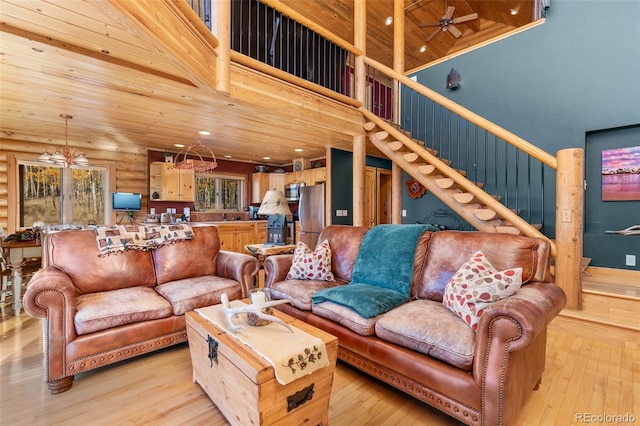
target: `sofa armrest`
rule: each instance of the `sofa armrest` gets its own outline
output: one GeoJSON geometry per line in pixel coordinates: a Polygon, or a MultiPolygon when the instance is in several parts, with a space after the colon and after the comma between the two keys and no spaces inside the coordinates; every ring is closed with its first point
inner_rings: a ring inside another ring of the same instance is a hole
{"type": "Polygon", "coordinates": [[[545,367],[547,325],[557,316],[566,304],[566,296],[561,288],[551,283],[532,282],[522,286],[515,294],[493,304],[485,310],[480,318],[476,335],[473,376],[478,386],[482,386],[485,420],[490,424],[501,424],[499,417],[501,412],[506,418],[512,418],[510,412],[515,415],[526,399],[523,389],[533,390],[539,383],[545,367]]]}
{"type": "Polygon", "coordinates": [[[77,291],[69,275],[52,266],[48,266],[37,272],[31,279],[23,298],[23,305],[27,313],[33,317],[45,319],[44,324],[44,334],[45,360],[47,381],[51,382],[66,376],[64,362],[67,345],[77,338],[74,322],[76,311],[76,299],[77,291]]]}
{"type": "Polygon", "coordinates": [[[237,281],[241,284],[242,294],[242,298],[248,297],[249,291],[253,287],[254,279],[259,269],[259,261],[252,256],[246,254],[220,250],[218,253],[216,264],[217,275],[219,276],[237,281]]]}
{"type": "Polygon", "coordinates": [[[264,288],[269,288],[273,283],[285,280],[293,261],[293,254],[282,254],[280,255],[275,255],[267,257],[264,262],[265,278],[264,288]]]}

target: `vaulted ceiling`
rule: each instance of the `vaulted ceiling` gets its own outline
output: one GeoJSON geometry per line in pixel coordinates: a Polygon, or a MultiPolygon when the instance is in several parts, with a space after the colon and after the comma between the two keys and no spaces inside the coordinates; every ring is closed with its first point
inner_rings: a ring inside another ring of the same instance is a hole
{"type": "MultiPolygon", "coordinates": [[[[149,148],[175,150],[174,143],[190,144],[199,130],[208,129],[213,133],[205,142],[219,156],[227,155],[242,161],[266,162],[261,157],[269,155],[271,164],[286,164],[296,157],[323,157],[327,145],[350,150],[353,135],[361,128],[360,117],[350,108],[336,103],[320,106],[316,97],[291,86],[274,88],[272,81],[255,79],[255,74],[241,67],[235,69],[229,98],[201,89],[186,70],[183,58],[178,58],[112,7],[116,0],[0,0],[0,136],[3,148],[19,142],[30,152],[42,151],[45,145],[65,143],[64,121],[59,114],[70,114],[68,144],[86,150],[90,159],[92,150],[139,152],[149,148]],[[299,145],[306,150],[301,154],[292,151],[299,145]]],[[[441,20],[446,10],[444,0],[405,0],[406,40],[406,70],[415,69],[444,56],[503,34],[532,21],[534,0],[450,0],[447,5],[456,7],[453,18],[478,12],[478,19],[455,25],[462,35],[457,39],[448,31],[440,31],[428,42],[424,41],[437,28],[418,25],[441,20]]],[[[347,41],[353,41],[353,0],[280,0],[286,5],[313,20],[347,41]]],[[[392,14],[393,0],[367,0],[367,55],[388,66],[392,66],[393,24],[387,27],[383,21],[392,14]]]]}

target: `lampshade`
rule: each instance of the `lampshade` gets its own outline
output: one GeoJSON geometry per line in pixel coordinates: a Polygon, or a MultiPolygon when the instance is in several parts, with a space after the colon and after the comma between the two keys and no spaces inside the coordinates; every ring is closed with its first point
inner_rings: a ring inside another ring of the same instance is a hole
{"type": "Polygon", "coordinates": [[[274,190],[267,191],[258,211],[258,214],[263,215],[287,215],[291,214],[287,201],[282,191],[274,190]]]}

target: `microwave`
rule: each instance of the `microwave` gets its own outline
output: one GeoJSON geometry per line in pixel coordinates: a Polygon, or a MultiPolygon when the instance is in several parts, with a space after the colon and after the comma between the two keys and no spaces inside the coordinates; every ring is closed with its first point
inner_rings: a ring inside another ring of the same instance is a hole
{"type": "Polygon", "coordinates": [[[304,183],[293,183],[285,185],[285,198],[289,201],[299,201],[300,197],[301,188],[304,187],[304,183]]]}

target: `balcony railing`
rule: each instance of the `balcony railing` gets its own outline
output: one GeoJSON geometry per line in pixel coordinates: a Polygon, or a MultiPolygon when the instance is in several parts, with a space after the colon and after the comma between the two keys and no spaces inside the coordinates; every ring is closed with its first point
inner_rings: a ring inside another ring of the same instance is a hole
{"type": "MultiPolygon", "coordinates": [[[[323,29],[304,17],[291,18],[296,12],[282,13],[256,0],[233,0],[231,4],[231,59],[291,82],[289,75],[311,84],[299,85],[353,106],[366,109],[414,138],[426,148],[437,150],[439,158],[448,161],[454,169],[461,170],[470,181],[482,184],[484,190],[510,210],[502,212],[521,223],[520,217],[532,224],[540,224],[545,234],[554,235],[558,243],[556,266],[556,281],[568,292],[569,306],[578,308],[580,291],[575,278],[580,276],[579,263],[572,260],[582,255],[582,240],[580,236],[582,165],[575,162],[582,159],[582,150],[564,150],[557,158],[431,90],[362,55],[361,51],[327,31],[322,36],[323,29]],[[579,221],[558,221],[558,211],[569,212],[580,210],[579,221]],[[363,82],[358,80],[357,56],[361,64],[364,59],[363,82]],[[551,206],[555,206],[556,215],[550,214],[551,206]],[[557,182],[568,182],[567,188],[557,182]],[[299,22],[306,22],[314,31],[299,22]],[[281,70],[279,74],[268,69],[281,70]]],[[[188,0],[191,6],[211,30],[212,16],[210,0],[188,0]]]]}

